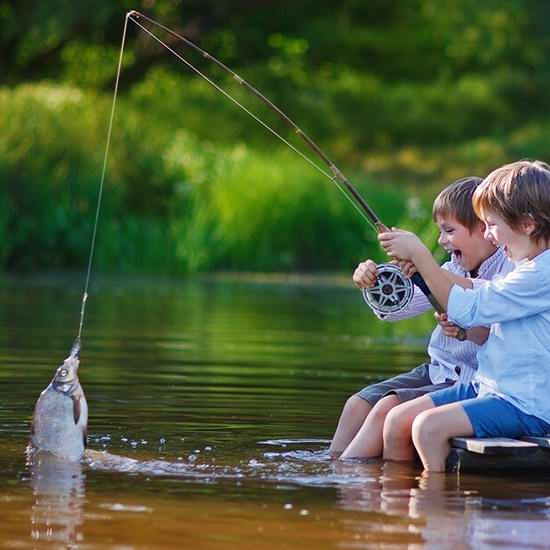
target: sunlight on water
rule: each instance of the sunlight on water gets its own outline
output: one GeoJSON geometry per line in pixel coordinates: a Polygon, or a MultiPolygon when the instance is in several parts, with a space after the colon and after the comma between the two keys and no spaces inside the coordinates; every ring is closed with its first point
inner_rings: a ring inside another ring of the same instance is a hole
{"type": "Polygon", "coordinates": [[[416,464],[338,462],[330,459],[327,449],[341,408],[347,396],[368,383],[410,368],[423,360],[423,345],[432,322],[429,316],[410,324],[386,325],[373,319],[355,289],[328,281],[273,283],[260,279],[240,280],[234,276],[181,281],[117,279],[92,284],[79,373],[90,407],[89,450],[81,465],[41,459],[26,463],[25,451],[34,404],[72,343],[78,323],[81,281],[74,277],[5,280],[0,291],[0,548],[203,548],[207,549],[304,548],[542,548],[547,544],[550,521],[550,491],[542,476],[423,475],[416,464]]]}

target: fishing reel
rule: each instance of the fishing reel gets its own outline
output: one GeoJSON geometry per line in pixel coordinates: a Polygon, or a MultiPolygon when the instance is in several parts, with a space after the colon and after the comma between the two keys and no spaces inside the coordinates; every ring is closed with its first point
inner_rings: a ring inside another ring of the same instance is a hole
{"type": "Polygon", "coordinates": [[[373,287],[361,289],[364,299],[371,309],[377,314],[385,315],[398,312],[408,306],[412,299],[414,293],[413,284],[410,278],[405,277],[404,273],[399,266],[391,263],[382,263],[377,266],[378,270],[378,278],[377,282],[373,287]]]}

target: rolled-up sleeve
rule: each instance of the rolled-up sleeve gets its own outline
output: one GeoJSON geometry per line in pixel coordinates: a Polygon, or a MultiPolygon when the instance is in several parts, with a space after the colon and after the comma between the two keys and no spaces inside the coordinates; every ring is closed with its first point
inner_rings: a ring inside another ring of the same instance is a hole
{"type": "Polygon", "coordinates": [[[464,289],[455,284],[451,289],[448,301],[448,311],[449,319],[464,328],[514,320],[541,312],[550,309],[550,294],[548,290],[548,281],[532,262],[526,262],[503,278],[495,281],[490,281],[473,289],[464,289]]]}
{"type": "Polygon", "coordinates": [[[475,290],[462,288],[458,285],[454,285],[451,289],[448,300],[447,313],[450,320],[455,323],[464,328],[470,328],[476,325],[475,321],[477,310],[477,296],[479,287],[475,290]]]}

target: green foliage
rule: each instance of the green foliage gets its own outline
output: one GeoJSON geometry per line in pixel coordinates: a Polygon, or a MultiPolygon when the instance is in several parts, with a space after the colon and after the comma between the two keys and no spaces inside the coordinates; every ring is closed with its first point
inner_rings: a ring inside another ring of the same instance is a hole
{"type": "MultiPolygon", "coordinates": [[[[285,10],[274,2],[238,4],[224,0],[197,2],[173,0],[133,1],[54,0],[46,3],[0,1],[0,69],[4,87],[0,89],[0,236],[4,237],[0,265],[11,268],[83,266],[87,259],[124,16],[128,9],[138,9],[200,44],[271,98],[347,172],[386,225],[398,225],[419,231],[435,248],[436,237],[429,214],[431,200],[442,186],[466,174],[483,175],[498,165],[522,157],[549,158],[550,10],[548,2],[515,0],[448,0],[401,0],[397,2],[344,0],[337,4],[302,1],[285,10]]],[[[104,269],[177,272],[212,269],[268,270],[317,269],[348,269],[369,254],[382,259],[373,232],[324,176],[279,144],[272,134],[159,46],[130,21],[101,216],[96,261],[104,269]]],[[[296,145],[297,137],[244,88],[194,52],[176,46],[182,54],[240,102],[296,145]]]]}
{"type": "MultiPolygon", "coordinates": [[[[96,263],[103,269],[179,272],[201,269],[273,270],[349,268],[366,255],[376,254],[377,245],[372,231],[328,179],[289,150],[276,147],[266,151],[243,144],[220,147],[185,130],[169,132],[150,126],[151,119],[141,117],[134,107],[121,102],[117,116],[117,130],[112,138],[97,244],[96,263]]],[[[12,268],[84,266],[87,259],[102,163],[105,122],[109,111],[108,100],[75,88],[42,84],[2,90],[0,97],[0,123],[5,130],[0,137],[0,156],[3,160],[2,195],[10,208],[0,209],[0,230],[9,236],[3,254],[4,265],[12,268]]],[[[382,193],[364,178],[357,186],[371,204],[392,223],[396,223],[405,209],[401,195],[388,186],[382,193]]]]}

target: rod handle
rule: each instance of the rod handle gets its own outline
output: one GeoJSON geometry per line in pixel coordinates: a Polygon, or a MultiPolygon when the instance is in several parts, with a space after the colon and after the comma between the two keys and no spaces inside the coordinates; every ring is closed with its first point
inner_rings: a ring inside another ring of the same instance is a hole
{"type": "MultiPolygon", "coordinates": [[[[440,313],[445,313],[444,309],[441,305],[436,299],[431,292],[420,273],[416,272],[411,276],[411,280],[422,292],[426,297],[436,312],[440,313]]],[[[457,338],[460,341],[465,341],[467,337],[466,331],[462,327],[458,327],[458,331],[457,338]]]]}

